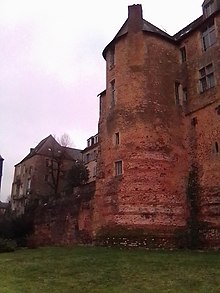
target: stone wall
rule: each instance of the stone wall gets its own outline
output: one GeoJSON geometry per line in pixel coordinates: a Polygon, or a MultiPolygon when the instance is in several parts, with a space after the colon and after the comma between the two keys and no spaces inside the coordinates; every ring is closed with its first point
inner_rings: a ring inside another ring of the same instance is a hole
{"type": "Polygon", "coordinates": [[[50,201],[37,207],[34,217],[34,233],[30,239],[31,245],[41,246],[50,245],[73,245],[77,243],[89,243],[91,240],[91,228],[92,216],[91,201],[94,195],[95,188],[95,184],[94,182],[78,188],[75,188],[71,198],[62,198],[50,201]]]}

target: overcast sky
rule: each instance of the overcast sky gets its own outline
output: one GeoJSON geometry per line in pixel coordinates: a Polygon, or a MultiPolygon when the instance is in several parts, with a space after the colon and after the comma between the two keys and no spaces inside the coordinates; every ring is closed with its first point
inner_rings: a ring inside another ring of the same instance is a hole
{"type": "Polygon", "coordinates": [[[105,89],[105,62],[102,56],[102,52],[105,46],[111,41],[127,18],[127,5],[142,4],[144,18],[172,35],[194,20],[202,14],[202,0],[187,0],[183,1],[167,0],[145,0],[141,1],[115,0],[108,1],[102,0],[86,0],[82,1],[64,0],[0,0],[0,138],[0,154],[5,159],[4,163],[1,194],[0,200],[5,201],[10,193],[13,178],[14,166],[28,154],[30,148],[35,146],[44,138],[50,134],[59,136],[64,133],[68,133],[73,143],[73,147],[85,149],[87,138],[97,133],[98,114],[99,110],[97,94],[105,89]]]}

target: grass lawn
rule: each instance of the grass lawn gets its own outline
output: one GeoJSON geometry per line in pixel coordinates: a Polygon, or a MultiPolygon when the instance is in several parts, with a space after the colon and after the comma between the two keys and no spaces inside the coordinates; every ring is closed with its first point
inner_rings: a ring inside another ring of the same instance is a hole
{"type": "Polygon", "coordinates": [[[81,247],[69,248],[48,247],[39,249],[27,250],[20,250],[13,253],[4,253],[0,254],[0,293],[65,293],[69,292],[80,293],[94,293],[98,292],[103,293],[107,293],[111,292],[118,293],[134,293],[139,292],[143,293],[147,292],[160,293],[166,292],[173,293],[220,293],[220,253],[216,252],[164,251],[148,251],[140,249],[134,250],[122,250],[114,248],[81,247]]]}

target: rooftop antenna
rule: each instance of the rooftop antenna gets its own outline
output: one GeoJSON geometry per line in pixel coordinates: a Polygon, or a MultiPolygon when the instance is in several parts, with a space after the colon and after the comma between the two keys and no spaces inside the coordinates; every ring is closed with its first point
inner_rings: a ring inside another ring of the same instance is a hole
{"type": "Polygon", "coordinates": [[[167,33],[167,30],[162,26],[159,27],[163,28],[161,29],[167,33]]]}

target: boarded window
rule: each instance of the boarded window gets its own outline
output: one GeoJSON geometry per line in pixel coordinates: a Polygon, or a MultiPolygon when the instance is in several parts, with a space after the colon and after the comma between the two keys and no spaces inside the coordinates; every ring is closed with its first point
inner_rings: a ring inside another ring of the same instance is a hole
{"type": "Polygon", "coordinates": [[[203,48],[205,52],[208,48],[209,48],[213,46],[216,42],[216,35],[214,21],[213,21],[209,24],[208,24],[202,32],[202,38],[203,48]]]}

